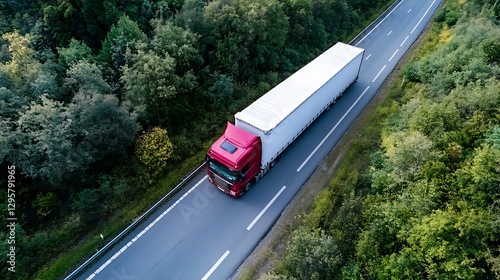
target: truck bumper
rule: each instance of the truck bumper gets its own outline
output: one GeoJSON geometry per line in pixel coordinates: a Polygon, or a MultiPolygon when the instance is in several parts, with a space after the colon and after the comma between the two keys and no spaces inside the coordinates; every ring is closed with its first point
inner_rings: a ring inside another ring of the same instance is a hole
{"type": "Polygon", "coordinates": [[[225,187],[221,186],[220,186],[212,179],[210,175],[208,177],[210,182],[221,191],[234,198],[236,198],[240,197],[243,193],[244,192],[235,192],[225,187]]]}

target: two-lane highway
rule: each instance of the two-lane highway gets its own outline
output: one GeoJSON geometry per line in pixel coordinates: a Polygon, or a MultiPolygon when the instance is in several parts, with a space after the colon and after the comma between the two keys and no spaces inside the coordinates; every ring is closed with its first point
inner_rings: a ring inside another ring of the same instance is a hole
{"type": "Polygon", "coordinates": [[[404,0],[399,2],[379,23],[357,42],[357,46],[365,49],[365,54],[358,81],[347,90],[342,98],[310,126],[284,153],[279,163],[254,186],[252,190],[239,199],[233,199],[219,191],[209,183],[205,174],[198,175],[184,190],[119,243],[79,277],[79,279],[114,279],[118,280],[133,279],[226,279],[230,277],[272,226],[283,210],[321,161],[339,140],[376,93],[402,56],[417,38],[440,4],[441,0],[404,0]]]}

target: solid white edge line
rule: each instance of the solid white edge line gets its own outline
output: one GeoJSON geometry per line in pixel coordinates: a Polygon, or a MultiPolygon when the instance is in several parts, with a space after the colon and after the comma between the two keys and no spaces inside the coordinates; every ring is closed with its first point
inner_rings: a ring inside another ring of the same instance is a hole
{"type": "Polygon", "coordinates": [[[375,81],[386,67],[386,66],[385,64],[375,77],[372,81],[372,83],[375,82],[375,81]]]}
{"type": "Polygon", "coordinates": [[[295,171],[300,172],[301,170],[318,150],[330,136],[334,131],[347,115],[359,101],[364,95],[368,90],[371,86],[367,86],[367,87],[363,92],[351,106],[336,124],[330,131],[316,147],[311,153],[304,161],[299,167],[299,168],[295,171]]]}
{"type": "Polygon", "coordinates": [[[272,204],[286,188],[286,186],[283,186],[280,190],[272,199],[265,207],[256,217],[250,224],[247,228],[248,232],[255,224],[267,210],[272,204]]]}
{"type": "Polygon", "coordinates": [[[362,42],[367,37],[384,21],[385,21],[385,19],[395,11],[404,1],[401,1],[398,5],[384,17],[371,31],[367,34],[357,43],[354,45],[356,46],[362,42]]]}
{"type": "Polygon", "coordinates": [[[390,62],[392,60],[399,50],[400,49],[396,49],[396,50],[393,54],[388,61],[390,62]]]}
{"type": "MultiPolygon", "coordinates": [[[[86,279],[89,280],[93,278],[99,273],[106,267],[122,253],[127,249],[144,234],[156,224],[160,219],[159,220],[158,218],[153,221],[144,229],[138,234],[128,243],[124,246],[102,265],[93,273],[86,279]]],[[[206,175],[196,183],[193,187],[174,203],[166,210],[158,217],[162,217],[164,216],[169,212],[182,200],[205,180],[207,179],[208,175],[206,175]]]]}
{"type": "Polygon", "coordinates": [[[409,38],[409,36],[407,36],[403,41],[400,46],[401,48],[409,38]]]}
{"type": "Polygon", "coordinates": [[[219,259],[212,267],[204,276],[201,280],[207,280],[211,275],[224,260],[229,254],[231,252],[227,250],[219,259]]]}
{"type": "Polygon", "coordinates": [[[411,34],[412,34],[422,21],[430,10],[436,1],[437,0],[434,0],[427,10],[418,22],[410,33],[411,34]]]}

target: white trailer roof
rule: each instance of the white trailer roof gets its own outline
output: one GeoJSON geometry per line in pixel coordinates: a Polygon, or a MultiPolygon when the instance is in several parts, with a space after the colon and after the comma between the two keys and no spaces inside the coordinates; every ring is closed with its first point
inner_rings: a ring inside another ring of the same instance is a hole
{"type": "Polygon", "coordinates": [[[235,118],[253,126],[266,134],[273,129],[313,94],[346,66],[346,65],[365,50],[339,42],[326,51],[265,94],[242,111],[235,114],[235,118]]]}

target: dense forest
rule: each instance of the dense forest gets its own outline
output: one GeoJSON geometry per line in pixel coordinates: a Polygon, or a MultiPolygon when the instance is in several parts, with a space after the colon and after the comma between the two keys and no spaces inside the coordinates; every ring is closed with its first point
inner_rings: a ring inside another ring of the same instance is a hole
{"type": "MultiPolygon", "coordinates": [[[[392,1],[386,0],[219,0],[212,1],[184,0],[1,0],[0,5],[0,168],[0,204],[2,209],[8,209],[8,197],[15,199],[15,233],[16,273],[6,273],[8,279],[53,279],[61,276],[102,245],[101,240],[90,243],[75,255],[67,254],[90,239],[87,235],[112,224],[117,218],[119,230],[154,202],[146,195],[161,187],[168,174],[186,172],[176,169],[185,165],[186,159],[202,154],[207,144],[233,114],[330,46],[360,29],[367,19],[392,1]],[[10,197],[6,186],[12,181],[16,195],[10,197]],[[15,165],[14,175],[7,176],[15,165]]],[[[5,229],[0,233],[1,245],[0,250],[2,275],[7,269],[9,232],[5,229]]],[[[7,215],[0,215],[1,224],[7,224],[7,215]]],[[[425,78],[415,74],[413,79],[425,78]]]]}
{"type": "Polygon", "coordinates": [[[286,252],[274,269],[263,279],[500,279],[500,12],[499,1],[469,0],[447,0],[437,13],[428,36],[404,70],[386,99],[374,113],[373,122],[364,133],[363,139],[357,139],[346,159],[349,163],[340,167],[331,179],[327,189],[316,199],[312,211],[306,215],[302,225],[291,234],[286,252]]]}

